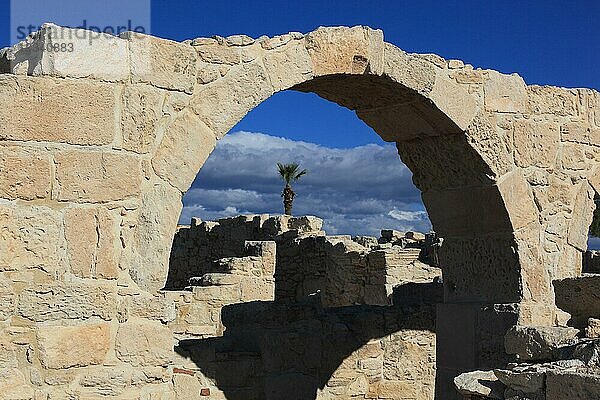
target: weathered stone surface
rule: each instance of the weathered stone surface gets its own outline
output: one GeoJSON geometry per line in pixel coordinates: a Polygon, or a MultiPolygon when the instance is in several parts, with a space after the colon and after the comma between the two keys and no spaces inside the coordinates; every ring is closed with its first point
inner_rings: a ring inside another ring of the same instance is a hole
{"type": "Polygon", "coordinates": [[[275,90],[284,90],[312,78],[312,65],[307,51],[303,41],[292,41],[281,48],[271,51],[265,53],[263,60],[264,66],[269,79],[275,90]]]}
{"type": "Polygon", "coordinates": [[[568,324],[584,330],[586,326],[589,318],[600,318],[600,304],[595,300],[598,292],[600,291],[600,280],[598,275],[590,274],[584,274],[583,276],[553,281],[556,295],[556,305],[560,308],[570,313],[572,317],[568,324]]]}
{"type": "Polygon", "coordinates": [[[192,46],[137,33],[128,32],[120,36],[128,40],[131,60],[131,72],[133,82],[145,82],[162,88],[192,93],[195,81],[197,56],[196,52],[192,46]]]}
{"type": "Polygon", "coordinates": [[[335,73],[343,74],[347,73],[361,74],[367,71],[377,74],[383,72],[384,58],[384,44],[382,31],[360,26],[351,28],[339,27],[322,27],[306,35],[306,47],[312,60],[314,74],[317,76],[335,73]]]}
{"type": "Polygon", "coordinates": [[[217,138],[221,138],[252,109],[275,92],[269,80],[267,73],[261,63],[253,62],[238,67],[235,74],[228,74],[223,78],[209,84],[204,85],[196,91],[190,105],[193,110],[208,127],[215,132],[217,138]]]}
{"type": "Polygon", "coordinates": [[[15,310],[16,299],[16,295],[11,285],[11,281],[5,277],[1,272],[0,275],[0,321],[6,320],[14,314],[15,310]]]}
{"type": "Polygon", "coordinates": [[[456,83],[446,75],[442,70],[437,73],[434,87],[428,97],[433,101],[435,105],[457,125],[461,130],[466,130],[475,116],[477,111],[475,101],[465,89],[460,85],[456,83]]]}
{"type": "Polygon", "coordinates": [[[95,277],[107,279],[116,279],[119,271],[118,265],[121,247],[119,220],[105,208],[69,208],[65,214],[65,236],[67,241],[71,270],[75,275],[84,278],[95,277]]]}
{"type": "Polygon", "coordinates": [[[4,140],[58,142],[87,145],[110,144],[115,136],[116,126],[115,122],[117,102],[115,88],[110,84],[67,79],[18,77],[4,74],[0,76],[0,139],[4,140]]]}
{"type": "Polygon", "coordinates": [[[13,270],[38,269],[46,271],[55,271],[61,269],[64,265],[65,256],[64,252],[65,244],[62,231],[63,217],[61,212],[42,206],[25,206],[17,207],[7,204],[0,204],[0,221],[2,221],[2,228],[0,236],[0,270],[13,270]]]}
{"type": "Polygon", "coordinates": [[[157,89],[147,85],[127,85],[123,92],[121,124],[123,139],[122,145],[124,149],[134,151],[140,153],[147,153],[152,150],[155,145],[159,120],[162,115],[162,108],[165,95],[157,89]]]}
{"type": "Polygon", "coordinates": [[[558,87],[532,85],[527,87],[527,92],[531,111],[537,114],[550,114],[560,116],[576,116],[578,112],[578,94],[575,89],[557,88],[558,87]]]}
{"type": "Polygon", "coordinates": [[[553,371],[548,373],[546,384],[546,399],[589,399],[600,398],[600,376],[595,373],[591,373],[572,371],[553,371]]]}
{"type": "Polygon", "coordinates": [[[176,318],[176,311],[174,302],[168,298],[163,294],[152,295],[144,292],[140,294],[126,297],[121,301],[126,302],[127,312],[128,316],[150,319],[160,320],[164,323],[170,322],[176,318]]]}
{"type": "Polygon", "coordinates": [[[25,148],[18,146],[0,145],[0,198],[12,200],[17,199],[32,200],[46,198],[49,196],[51,188],[51,158],[42,151],[31,148],[25,148]]]}
{"type": "Polygon", "coordinates": [[[169,267],[169,257],[174,234],[182,207],[182,195],[180,190],[162,182],[145,182],[142,187],[141,206],[134,219],[135,229],[131,235],[131,245],[123,250],[122,262],[129,267],[129,273],[134,282],[142,289],[151,292],[163,288],[169,267]]]}
{"type": "Polygon", "coordinates": [[[550,123],[539,123],[535,124],[530,121],[524,120],[519,120],[514,122],[514,133],[515,163],[519,166],[524,167],[535,166],[545,168],[551,167],[555,165],[556,161],[560,136],[560,132],[557,125],[550,123]]]}
{"type": "Polygon", "coordinates": [[[112,35],[81,29],[73,29],[62,27],[52,24],[44,24],[41,30],[37,32],[23,44],[16,45],[10,51],[11,66],[13,73],[26,73],[30,75],[47,75],[63,77],[92,78],[110,81],[125,81],[129,75],[129,69],[127,49],[127,42],[112,35]]]}
{"type": "Polygon", "coordinates": [[[177,400],[193,400],[198,399],[201,394],[202,387],[199,381],[195,376],[191,376],[186,374],[174,374],[173,379],[173,384],[175,391],[177,400]]]}
{"type": "Polygon", "coordinates": [[[131,372],[126,369],[119,367],[110,367],[97,370],[89,371],[82,375],[78,383],[83,387],[86,394],[91,393],[89,394],[104,396],[116,396],[122,394],[130,384],[131,380],[131,372]]]}
{"type": "Polygon", "coordinates": [[[384,73],[395,81],[405,86],[413,89],[422,94],[427,94],[433,89],[437,75],[437,69],[435,65],[428,61],[416,55],[412,55],[408,54],[391,44],[385,43],[385,62],[384,73]]]}
{"type": "Polygon", "coordinates": [[[167,128],[164,136],[152,162],[156,174],[179,189],[184,192],[190,187],[198,172],[216,145],[216,138],[214,133],[196,116],[190,112],[184,112],[171,124],[167,128]]]}
{"type": "Polygon", "coordinates": [[[561,345],[567,344],[575,338],[580,331],[574,328],[560,327],[515,326],[506,334],[505,343],[505,347],[508,354],[515,354],[520,360],[531,361],[548,361],[554,358],[553,352],[561,345]]]}
{"type": "Polygon", "coordinates": [[[501,194],[511,222],[513,230],[518,230],[530,224],[538,221],[538,212],[531,189],[528,184],[525,178],[520,171],[516,170],[501,177],[498,183],[498,189],[501,194]]]}
{"type": "Polygon", "coordinates": [[[484,83],[485,101],[485,108],[487,111],[507,113],[525,113],[527,110],[527,93],[526,86],[522,78],[518,74],[506,75],[493,71],[488,71],[488,80],[484,83]]]}
{"type": "Polygon", "coordinates": [[[513,140],[504,136],[502,130],[498,128],[494,119],[487,113],[481,112],[473,118],[469,126],[466,128],[469,139],[472,144],[478,151],[496,176],[499,177],[510,171],[514,166],[509,143],[513,140]]]}
{"type": "MultiPolygon", "coordinates": [[[[582,252],[587,251],[588,243],[589,225],[593,217],[595,206],[594,199],[595,193],[591,186],[586,182],[583,182],[577,194],[573,207],[577,211],[573,216],[569,224],[567,236],[567,243],[574,247],[582,252]]],[[[573,272],[570,276],[577,276],[580,272],[580,266],[578,265],[573,266],[573,272]]]]}
{"type": "Polygon", "coordinates": [[[157,321],[139,320],[132,320],[120,325],[116,336],[116,354],[119,359],[134,366],[162,366],[167,365],[172,361],[173,345],[174,345],[171,332],[166,326],[157,321]]]}
{"type": "Polygon", "coordinates": [[[600,338],[600,319],[593,318],[589,318],[588,321],[588,325],[585,330],[585,336],[588,338],[600,338]]]}
{"type": "Polygon", "coordinates": [[[507,386],[514,390],[515,390],[525,393],[533,393],[533,394],[541,392],[544,388],[545,384],[545,370],[538,368],[531,366],[533,367],[517,367],[511,370],[506,370],[502,369],[493,371],[494,373],[499,380],[507,386]]]}
{"type": "Polygon", "coordinates": [[[503,386],[499,381],[493,371],[474,371],[472,372],[464,373],[454,378],[454,384],[460,394],[467,396],[480,396],[493,399],[503,399],[503,386]]]}
{"type": "Polygon", "coordinates": [[[57,326],[42,326],[38,327],[36,332],[38,343],[40,361],[45,368],[56,369],[102,364],[109,350],[110,342],[110,328],[108,324],[98,324],[96,325],[72,326],[55,327],[57,326]]]}
{"type": "Polygon", "coordinates": [[[67,319],[77,319],[82,320],[94,317],[98,317],[108,321],[116,315],[116,286],[105,284],[99,284],[92,281],[46,284],[28,287],[19,295],[17,309],[18,314],[30,320],[38,322],[67,319]]]}
{"type": "Polygon", "coordinates": [[[60,152],[55,156],[57,182],[58,200],[65,201],[100,203],[125,199],[139,195],[141,182],[141,171],[140,162],[137,157],[116,152],[84,151],[69,150],[60,152]]]}

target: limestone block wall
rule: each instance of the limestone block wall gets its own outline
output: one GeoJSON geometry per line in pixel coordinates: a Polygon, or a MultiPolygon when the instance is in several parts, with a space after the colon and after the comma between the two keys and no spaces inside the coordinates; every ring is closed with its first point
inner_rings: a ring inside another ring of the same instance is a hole
{"type": "MultiPolygon", "coordinates": [[[[464,359],[438,351],[438,382],[448,382],[460,372],[503,358],[502,336],[513,322],[548,326],[557,322],[552,280],[579,275],[592,213],[594,192],[600,191],[597,175],[600,125],[600,94],[595,90],[526,85],[521,77],[473,67],[429,54],[409,54],[384,41],[382,32],[364,27],[320,28],[306,35],[297,33],[254,39],[241,35],[225,38],[200,38],[180,43],[128,32],[119,38],[101,34],[90,42],[85,32],[46,26],[22,43],[0,52],[0,280],[2,289],[1,360],[6,360],[0,388],[16,391],[23,397],[95,396],[104,384],[114,397],[156,398],[173,392],[170,363],[173,338],[162,317],[138,307],[132,296],[160,302],[167,274],[170,250],[181,208],[181,197],[218,141],[248,112],[276,92],[289,89],[312,92],[352,110],[387,141],[396,142],[400,156],[412,171],[435,230],[445,240],[438,257],[443,268],[445,307],[438,317],[438,348],[461,348],[464,359]],[[74,43],[73,53],[52,52],[47,44],[74,43]],[[124,317],[118,304],[135,303],[124,317]],[[114,373],[123,384],[106,383],[114,373]]],[[[452,389],[440,386],[440,397],[452,389]]]]}
{"type": "Polygon", "coordinates": [[[288,241],[284,240],[278,241],[278,250],[276,274],[276,299],[280,301],[292,302],[300,300],[313,293],[320,292],[322,304],[327,307],[332,307],[359,304],[390,305],[393,287],[407,283],[428,283],[441,276],[441,270],[420,261],[420,255],[423,251],[423,244],[410,248],[405,248],[398,246],[382,246],[375,244],[370,247],[362,246],[357,240],[364,243],[364,238],[356,239],[342,235],[334,236],[311,235],[288,241]]]}
{"type": "MultiPolygon", "coordinates": [[[[174,390],[185,388],[194,393],[204,392],[217,399],[344,398],[412,398],[422,400],[433,399],[435,372],[434,304],[405,291],[394,296],[399,307],[356,307],[331,309],[331,304],[320,304],[324,298],[332,303],[327,286],[319,286],[320,291],[274,302],[274,271],[277,284],[287,276],[276,271],[292,258],[279,253],[290,252],[292,257],[302,253],[306,277],[313,275],[312,264],[320,265],[319,256],[335,260],[343,269],[330,262],[325,266],[333,271],[328,281],[340,280],[333,293],[351,306],[357,299],[347,294],[352,287],[347,280],[355,275],[361,277],[363,296],[376,287],[363,287],[370,270],[348,262],[350,254],[359,247],[361,259],[367,260],[369,251],[348,237],[340,236],[328,237],[317,231],[299,235],[296,229],[275,235],[276,241],[245,241],[245,256],[224,258],[208,264],[206,272],[200,277],[190,278],[191,291],[166,291],[165,296],[174,300],[176,316],[168,325],[179,341],[176,349],[179,356],[174,363],[174,390]],[[322,243],[308,252],[301,243],[309,239],[312,244],[322,243]],[[272,300],[258,304],[252,300],[272,300]],[[358,247],[346,248],[351,242],[358,247]]],[[[243,216],[203,224],[214,228],[220,225],[226,227],[213,237],[197,237],[184,248],[189,250],[194,245],[201,249],[218,247],[225,229],[231,237],[246,237],[265,233],[247,230],[247,225],[259,219],[266,221],[307,221],[303,218],[243,216]]],[[[402,283],[430,282],[416,263],[420,249],[405,249],[390,245],[377,259],[385,275],[386,257],[412,261],[389,267],[396,272],[390,278],[402,277],[402,283]]],[[[420,263],[429,269],[426,273],[439,275],[439,270],[420,263]]],[[[388,306],[389,301],[384,292],[382,303],[388,306]]],[[[372,240],[374,249],[380,247],[376,240],[372,240]]],[[[385,291],[385,284],[377,285],[385,291]]]]}
{"type": "Polygon", "coordinates": [[[390,305],[393,287],[405,283],[426,283],[441,275],[441,270],[421,261],[421,255],[424,251],[424,240],[413,239],[414,236],[425,237],[419,233],[410,232],[393,239],[397,245],[392,245],[392,238],[352,238],[348,235],[328,236],[321,230],[322,220],[309,216],[298,217],[257,215],[248,215],[203,222],[193,219],[191,226],[180,226],[175,236],[170,259],[171,263],[166,288],[186,288],[190,279],[220,269],[214,257],[240,257],[247,253],[246,243],[253,240],[273,240],[278,250],[274,252],[275,296],[276,301],[293,302],[300,301],[319,291],[323,306],[328,307],[359,304],[390,305]]]}
{"type": "Polygon", "coordinates": [[[168,325],[178,339],[215,337],[223,334],[224,327],[221,321],[221,311],[224,306],[233,304],[259,300],[274,300],[275,243],[273,242],[247,241],[245,247],[246,256],[223,258],[215,261],[210,269],[201,276],[190,279],[188,291],[170,291],[164,292],[165,296],[173,301],[176,312],[174,319],[170,321],[168,325]]]}
{"type": "Polygon", "coordinates": [[[435,368],[434,308],[430,305],[417,305],[398,307],[359,306],[323,309],[316,303],[252,302],[226,306],[223,310],[223,318],[226,329],[222,338],[210,339],[180,343],[177,353],[188,362],[184,373],[195,377],[193,389],[197,392],[203,389],[216,399],[336,399],[341,398],[370,399],[405,399],[428,400],[433,399],[435,368]]]}
{"type": "Polygon", "coordinates": [[[179,226],[174,236],[169,262],[169,270],[165,287],[169,289],[181,289],[187,286],[190,278],[199,277],[213,269],[213,264],[215,260],[227,257],[240,257],[246,255],[247,250],[246,241],[277,240],[285,232],[289,232],[290,237],[305,234],[321,234],[322,220],[313,216],[291,217],[282,215],[274,216],[264,215],[246,215],[230,218],[224,218],[217,221],[201,221],[197,218],[192,218],[190,226],[179,226]]]}

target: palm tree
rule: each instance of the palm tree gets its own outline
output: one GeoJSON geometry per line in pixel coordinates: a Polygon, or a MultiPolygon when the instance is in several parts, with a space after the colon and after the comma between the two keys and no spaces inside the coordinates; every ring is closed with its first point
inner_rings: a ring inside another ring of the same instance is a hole
{"type": "Polygon", "coordinates": [[[291,187],[291,183],[297,181],[301,177],[307,173],[306,169],[300,171],[299,168],[300,168],[298,163],[291,163],[287,164],[277,163],[278,170],[279,174],[284,181],[285,185],[284,189],[281,195],[283,197],[284,211],[286,215],[291,215],[292,211],[292,206],[294,198],[296,194],[291,187]]]}

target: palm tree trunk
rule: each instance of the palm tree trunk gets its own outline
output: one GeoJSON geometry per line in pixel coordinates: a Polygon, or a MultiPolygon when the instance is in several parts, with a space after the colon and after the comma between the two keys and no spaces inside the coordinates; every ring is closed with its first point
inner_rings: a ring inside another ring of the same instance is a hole
{"type": "Polygon", "coordinates": [[[287,215],[292,215],[292,207],[295,194],[290,185],[286,185],[284,189],[282,194],[284,207],[284,213],[287,215]]]}

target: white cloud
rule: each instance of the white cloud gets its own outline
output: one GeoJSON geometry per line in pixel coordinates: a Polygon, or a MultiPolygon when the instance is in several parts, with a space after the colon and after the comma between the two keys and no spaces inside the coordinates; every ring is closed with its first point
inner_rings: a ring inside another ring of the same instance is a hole
{"type": "Polygon", "coordinates": [[[240,213],[281,213],[283,208],[280,195],[283,185],[276,172],[276,162],[297,162],[309,170],[308,174],[293,186],[297,196],[294,203],[294,215],[316,215],[325,219],[324,226],[329,233],[366,234],[377,235],[381,228],[428,231],[430,227],[419,193],[412,183],[412,174],[400,160],[394,145],[388,144],[383,146],[372,144],[346,149],[330,148],[311,143],[290,140],[259,133],[238,132],[225,135],[198,175],[192,187],[184,197],[184,209],[180,222],[189,223],[190,216],[198,216],[204,220],[215,219],[240,213]]]}

